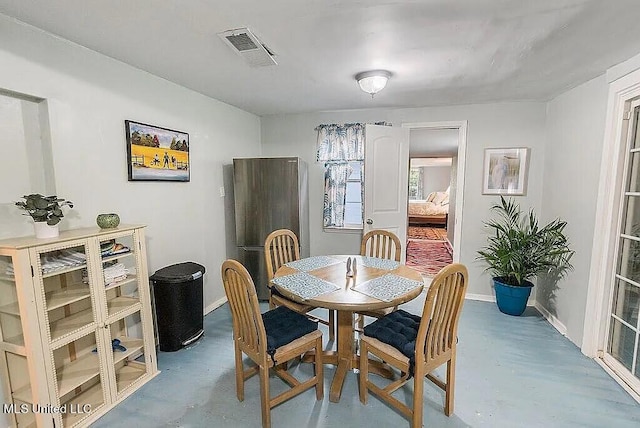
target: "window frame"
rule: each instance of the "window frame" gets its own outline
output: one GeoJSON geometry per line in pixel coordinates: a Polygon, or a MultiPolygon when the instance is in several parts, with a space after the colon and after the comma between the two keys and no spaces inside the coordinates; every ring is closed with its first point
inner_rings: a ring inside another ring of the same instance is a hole
{"type": "Polygon", "coordinates": [[[416,167],[410,167],[409,174],[409,183],[408,200],[424,200],[424,194],[423,177],[424,171],[422,167],[416,167]],[[412,199],[411,196],[412,187],[411,178],[411,174],[414,169],[417,173],[417,181],[415,187],[416,193],[416,197],[412,199]]]}

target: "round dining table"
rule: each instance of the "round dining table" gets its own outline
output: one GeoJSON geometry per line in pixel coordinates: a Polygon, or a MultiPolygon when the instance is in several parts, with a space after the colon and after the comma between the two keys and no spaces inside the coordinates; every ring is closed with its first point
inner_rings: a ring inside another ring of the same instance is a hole
{"type": "MultiPolygon", "coordinates": [[[[276,271],[272,284],[282,295],[296,302],[320,308],[331,309],[337,311],[337,351],[324,351],[323,355],[324,363],[338,366],[330,387],[330,402],[339,402],[347,371],[360,368],[354,326],[354,313],[394,307],[420,296],[424,285],[421,273],[407,266],[393,261],[360,256],[334,255],[332,256],[321,256],[326,260],[331,259],[332,264],[305,271],[309,275],[334,285],[337,289],[312,297],[304,298],[284,286],[278,284],[278,278],[293,275],[301,271],[292,266],[283,265],[276,271]],[[370,282],[391,273],[393,278],[413,281],[414,287],[398,295],[393,295],[382,300],[359,291],[370,282]],[[350,266],[355,263],[356,269],[348,275],[347,262],[351,258],[350,266]]],[[[380,363],[372,361],[372,370],[384,375],[386,370],[380,363]]],[[[312,257],[307,260],[320,258],[312,257]]],[[[301,263],[306,261],[302,258],[301,263]]]]}

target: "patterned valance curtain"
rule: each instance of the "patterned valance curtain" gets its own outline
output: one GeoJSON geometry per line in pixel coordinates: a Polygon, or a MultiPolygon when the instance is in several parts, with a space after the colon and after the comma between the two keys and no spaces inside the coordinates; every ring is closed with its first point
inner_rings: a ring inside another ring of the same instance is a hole
{"type": "Polygon", "coordinates": [[[358,123],[337,125],[336,124],[320,125],[315,129],[318,131],[317,154],[317,160],[325,162],[339,162],[360,161],[364,160],[364,124],[358,123]]]}
{"type": "Polygon", "coordinates": [[[325,192],[323,215],[323,227],[343,227],[346,195],[347,180],[352,170],[347,162],[364,161],[364,124],[354,123],[341,125],[334,124],[320,125],[316,128],[318,132],[317,151],[317,161],[325,163],[325,192]]]}

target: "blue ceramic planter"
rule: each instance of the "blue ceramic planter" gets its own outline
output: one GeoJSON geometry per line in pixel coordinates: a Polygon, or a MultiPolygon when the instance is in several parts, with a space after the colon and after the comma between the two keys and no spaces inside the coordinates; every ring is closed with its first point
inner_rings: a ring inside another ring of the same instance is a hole
{"type": "Polygon", "coordinates": [[[530,295],[533,285],[530,281],[525,281],[523,286],[514,286],[502,283],[499,278],[493,278],[497,304],[500,311],[508,315],[519,316],[525,311],[527,302],[530,295]]]}

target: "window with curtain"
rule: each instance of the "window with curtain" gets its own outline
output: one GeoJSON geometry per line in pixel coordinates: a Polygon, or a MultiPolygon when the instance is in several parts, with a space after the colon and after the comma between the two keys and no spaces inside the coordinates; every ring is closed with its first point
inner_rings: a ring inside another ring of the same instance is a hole
{"type": "Polygon", "coordinates": [[[348,124],[340,125],[332,124],[318,126],[317,160],[324,163],[324,189],[323,226],[327,229],[355,229],[362,228],[363,224],[364,132],[364,124],[348,124]]]}
{"type": "Polygon", "coordinates": [[[411,167],[409,175],[409,200],[423,200],[423,167],[411,167]]]}

